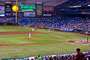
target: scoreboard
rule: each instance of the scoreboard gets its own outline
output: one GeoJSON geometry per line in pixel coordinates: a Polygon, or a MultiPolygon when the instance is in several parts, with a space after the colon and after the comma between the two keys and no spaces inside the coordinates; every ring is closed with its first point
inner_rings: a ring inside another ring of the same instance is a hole
{"type": "Polygon", "coordinates": [[[36,7],[36,13],[37,17],[41,17],[42,15],[42,9],[43,5],[42,2],[37,2],[36,7]]]}
{"type": "Polygon", "coordinates": [[[8,4],[6,1],[5,6],[5,16],[12,16],[12,3],[9,2],[8,4]]]}
{"type": "Polygon", "coordinates": [[[4,6],[0,6],[0,17],[4,17],[5,15],[5,7],[4,6]]]}
{"type": "MultiPolygon", "coordinates": [[[[48,16],[52,16],[52,11],[53,13],[54,9],[52,6],[43,6],[43,3],[41,2],[37,2],[36,4],[30,5],[26,5],[21,3],[19,7],[19,11],[17,13],[19,18],[20,17],[37,17],[48,16]]],[[[16,13],[12,11],[12,5],[14,5],[10,2],[7,3],[6,1],[5,6],[3,5],[4,6],[0,6],[0,18],[2,16],[11,17],[15,17],[16,15],[16,13]]]]}

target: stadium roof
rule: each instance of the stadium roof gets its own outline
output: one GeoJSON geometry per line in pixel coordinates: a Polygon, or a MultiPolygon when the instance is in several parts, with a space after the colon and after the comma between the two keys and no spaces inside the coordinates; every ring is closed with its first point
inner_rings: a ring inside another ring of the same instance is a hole
{"type": "MultiPolygon", "coordinates": [[[[23,2],[26,4],[35,4],[37,2],[42,2],[44,4],[42,5],[49,6],[55,6],[59,4],[61,4],[69,0],[18,0],[18,3],[23,2]]],[[[17,0],[0,0],[0,4],[2,2],[12,1],[15,5],[15,1],[17,0]]]]}

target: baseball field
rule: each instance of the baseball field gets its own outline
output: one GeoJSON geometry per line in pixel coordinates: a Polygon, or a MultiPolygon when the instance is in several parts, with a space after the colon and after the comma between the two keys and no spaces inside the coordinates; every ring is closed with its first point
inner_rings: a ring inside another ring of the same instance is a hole
{"type": "Polygon", "coordinates": [[[69,53],[74,53],[76,52],[76,48],[80,48],[82,52],[89,51],[90,35],[85,35],[76,33],[56,31],[49,31],[45,29],[39,29],[27,27],[23,27],[11,26],[0,26],[0,59],[7,58],[19,58],[26,57],[37,56],[37,54],[39,54],[43,56],[50,55],[62,54],[69,53]],[[84,42],[80,42],[82,41],[79,39],[84,38],[84,42]],[[31,38],[29,38],[29,34],[31,34],[31,38]],[[88,39],[89,42],[87,44],[87,37],[88,39]],[[33,29],[34,31],[31,30],[33,29]]]}

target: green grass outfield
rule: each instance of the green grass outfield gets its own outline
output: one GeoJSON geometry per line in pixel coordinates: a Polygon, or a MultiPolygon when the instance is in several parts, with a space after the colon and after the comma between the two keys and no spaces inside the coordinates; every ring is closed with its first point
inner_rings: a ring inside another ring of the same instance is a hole
{"type": "Polygon", "coordinates": [[[70,44],[65,44],[61,45],[53,45],[39,46],[32,46],[28,47],[30,46],[26,47],[0,47],[0,59],[5,58],[17,58],[26,57],[37,56],[38,53],[42,55],[43,56],[48,55],[61,54],[68,53],[72,53],[76,52],[76,48],[80,48],[82,52],[83,51],[89,51],[89,48],[88,47],[90,46],[86,45],[82,45],[70,44]]]}
{"type": "Polygon", "coordinates": [[[4,44],[13,45],[18,45],[31,44],[40,44],[53,43],[66,42],[67,40],[62,39],[54,37],[49,35],[39,34],[32,34],[32,38],[34,38],[34,37],[39,39],[35,40],[27,40],[28,36],[29,35],[0,35],[0,44],[4,44]]]}
{"type": "Polygon", "coordinates": [[[13,31],[31,31],[33,29],[25,27],[21,27],[9,26],[0,26],[0,32],[13,31]]]}
{"type": "MultiPolygon", "coordinates": [[[[82,52],[83,51],[89,51],[89,45],[87,44],[58,44],[54,45],[49,45],[35,46],[31,46],[17,47],[0,47],[0,59],[5,58],[17,58],[26,57],[37,56],[38,52],[39,53],[44,56],[47,55],[61,54],[68,53],[72,53],[76,52],[76,48],[80,48],[82,52]]],[[[28,36],[27,34],[23,35],[15,35],[11,34],[13,35],[0,35],[0,44],[16,45],[33,44],[39,44],[54,43],[58,43],[67,42],[67,40],[58,38],[56,37],[44,34],[32,34],[32,37],[36,37],[40,39],[36,40],[29,40],[25,39],[29,37],[28,36]]],[[[88,36],[90,42],[90,36],[81,35],[72,33],[58,32],[54,31],[48,32],[47,30],[43,29],[37,29],[37,31],[45,32],[46,33],[50,33],[60,36],[68,38],[75,40],[80,40],[81,37],[82,39],[82,37],[86,39],[88,36]]],[[[0,26],[0,32],[13,31],[31,31],[32,29],[33,28],[23,27],[8,26],[0,26]]]]}

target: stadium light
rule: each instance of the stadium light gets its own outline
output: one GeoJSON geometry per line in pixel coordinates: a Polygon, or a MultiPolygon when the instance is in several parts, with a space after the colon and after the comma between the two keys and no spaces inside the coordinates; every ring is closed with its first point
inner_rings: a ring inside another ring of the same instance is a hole
{"type": "Polygon", "coordinates": [[[88,6],[90,6],[89,4],[88,6]]]}
{"type": "Polygon", "coordinates": [[[13,11],[16,12],[18,11],[18,6],[16,5],[15,4],[12,8],[13,11]]]}
{"type": "Polygon", "coordinates": [[[82,6],[70,6],[70,8],[75,8],[80,7],[82,6]]]}

